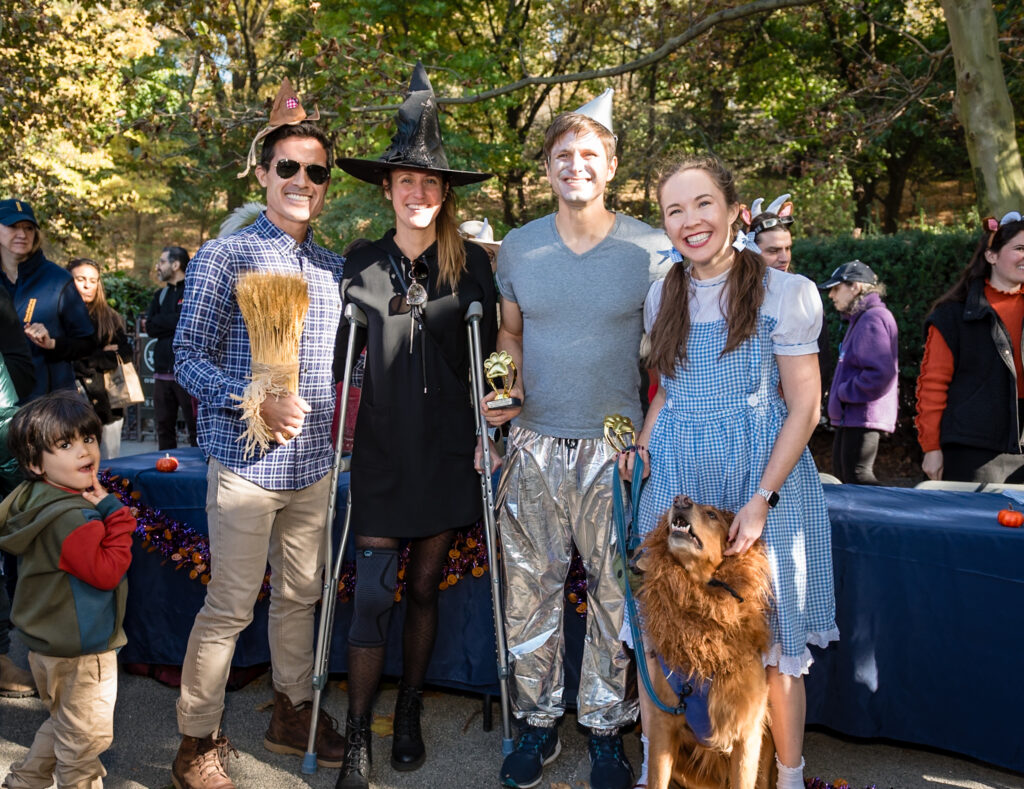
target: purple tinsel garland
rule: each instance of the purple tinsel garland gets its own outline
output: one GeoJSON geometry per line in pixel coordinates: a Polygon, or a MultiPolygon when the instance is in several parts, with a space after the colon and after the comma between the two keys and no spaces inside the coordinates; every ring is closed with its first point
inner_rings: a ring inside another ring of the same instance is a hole
{"type": "MultiPolygon", "coordinates": [[[[134,536],[151,552],[158,552],[174,564],[175,571],[187,570],[189,577],[205,585],[209,582],[210,555],[208,538],[187,525],[167,517],[158,510],[143,503],[139,492],[133,490],[129,480],[107,472],[99,472],[100,482],[124,504],[130,508],[137,521],[134,536]]],[[[468,574],[479,579],[489,570],[489,564],[482,521],[473,526],[457,531],[441,574],[440,590],[448,589],[468,574]]],[[[581,615],[585,614],[587,585],[582,562],[574,547],[570,572],[565,584],[565,597],[572,608],[581,615]]],[[[342,564],[338,595],[340,601],[345,602],[351,599],[355,584],[355,567],[353,561],[342,564]]],[[[408,560],[410,545],[406,544],[400,554],[400,562],[395,592],[396,601],[400,600],[405,590],[405,570],[408,560]]],[[[258,598],[262,599],[270,593],[270,571],[268,567],[258,598]]]]}

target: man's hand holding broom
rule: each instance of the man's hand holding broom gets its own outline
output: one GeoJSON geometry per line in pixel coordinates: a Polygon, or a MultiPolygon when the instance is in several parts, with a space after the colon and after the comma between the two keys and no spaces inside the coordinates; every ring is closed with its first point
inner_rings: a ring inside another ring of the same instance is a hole
{"type": "Polygon", "coordinates": [[[284,444],[289,440],[298,436],[302,429],[305,416],[311,409],[307,402],[301,397],[291,392],[281,396],[268,395],[263,401],[259,410],[263,420],[274,439],[279,444],[284,444]]]}

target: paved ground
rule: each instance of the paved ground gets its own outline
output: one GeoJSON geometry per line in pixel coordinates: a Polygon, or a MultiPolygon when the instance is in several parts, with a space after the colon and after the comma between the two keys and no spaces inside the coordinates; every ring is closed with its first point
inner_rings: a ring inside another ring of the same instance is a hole
{"type": "MultiPolygon", "coordinates": [[[[383,789],[470,787],[497,787],[496,775],[501,761],[500,731],[482,732],[480,698],[445,692],[428,692],[425,702],[424,732],[428,750],[428,762],[416,773],[395,773],[389,765],[391,713],[395,696],[394,685],[387,685],[376,704],[373,786],[383,789]]],[[[819,732],[810,732],[806,744],[807,777],[817,776],[832,782],[845,779],[853,789],[871,786],[921,789],[1022,789],[1024,776],[949,755],[886,744],[851,742],[819,732]]],[[[111,789],[136,789],[140,787],[163,789],[170,786],[169,768],[178,744],[174,715],[176,691],[147,678],[121,673],[115,723],[115,744],[103,758],[109,774],[105,785],[111,789]]],[[[338,770],[320,769],[315,776],[300,775],[300,758],[275,755],[262,748],[263,734],[269,720],[272,695],[267,674],[243,689],[227,695],[226,732],[240,752],[240,758],[231,760],[231,774],[239,787],[249,789],[333,788],[338,770]]],[[[22,757],[45,714],[39,699],[0,699],[0,769],[22,757]]],[[[543,789],[586,789],[589,772],[585,738],[570,715],[560,728],[564,753],[546,771],[543,789]]],[[[336,717],[342,720],[346,701],[343,684],[332,681],[325,707],[336,717]]],[[[635,733],[626,737],[629,758],[638,765],[639,741],[635,733]]],[[[17,644],[11,655],[24,666],[24,648],[17,644]]]]}
{"type": "MultiPolygon", "coordinates": [[[[426,694],[424,729],[429,761],[418,772],[396,774],[389,765],[391,713],[395,696],[394,685],[384,687],[376,706],[373,786],[385,789],[469,787],[494,787],[501,758],[500,722],[495,707],[495,724],[500,729],[483,732],[479,697],[437,691],[426,694]]],[[[887,744],[852,741],[820,732],[808,733],[805,750],[808,778],[818,776],[830,782],[845,780],[852,789],[867,787],[909,789],[1024,789],[1024,776],[948,754],[887,744]]],[[[114,747],[103,757],[109,773],[105,785],[111,789],[163,788],[171,786],[169,767],[179,742],[174,717],[176,691],[147,678],[121,674],[116,714],[114,747]]],[[[232,777],[241,789],[287,789],[303,787],[334,787],[338,771],[322,769],[313,777],[299,774],[300,758],[275,755],[262,748],[263,734],[269,721],[272,693],[267,674],[243,689],[228,695],[225,729],[241,756],[231,760],[232,777]]],[[[38,699],[0,699],[0,776],[5,774],[6,766],[24,755],[35,731],[46,715],[38,699]]],[[[585,738],[570,715],[559,729],[564,752],[546,771],[542,789],[586,789],[589,775],[585,738]]],[[[343,720],[345,705],[344,684],[332,681],[324,705],[338,719],[343,720]]],[[[124,442],[123,454],[154,450],[153,443],[124,442]]],[[[635,733],[627,736],[627,753],[638,766],[639,741],[635,733]]],[[[24,648],[16,638],[11,657],[22,666],[26,665],[24,648]]]]}

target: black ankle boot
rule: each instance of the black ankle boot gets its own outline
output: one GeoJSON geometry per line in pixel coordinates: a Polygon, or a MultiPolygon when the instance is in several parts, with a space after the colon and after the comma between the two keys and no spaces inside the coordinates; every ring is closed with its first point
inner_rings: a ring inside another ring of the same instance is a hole
{"type": "Polygon", "coordinates": [[[335,789],[368,789],[370,769],[372,761],[370,719],[369,715],[354,717],[348,715],[346,721],[346,749],[340,774],[335,789]]]}
{"type": "Polygon", "coordinates": [[[422,709],[422,690],[400,684],[395,709],[393,727],[394,732],[391,759],[391,766],[398,771],[412,771],[417,769],[425,762],[425,749],[421,734],[420,717],[422,709]]]}

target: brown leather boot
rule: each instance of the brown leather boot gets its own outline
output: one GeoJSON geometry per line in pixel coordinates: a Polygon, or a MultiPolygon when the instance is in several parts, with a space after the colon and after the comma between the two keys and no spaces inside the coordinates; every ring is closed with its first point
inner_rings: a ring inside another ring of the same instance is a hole
{"type": "Polygon", "coordinates": [[[0,696],[11,698],[21,698],[36,695],[37,691],[32,674],[14,664],[8,655],[2,654],[0,658],[0,696]]]}
{"type": "Polygon", "coordinates": [[[172,781],[175,789],[236,789],[228,775],[226,765],[228,754],[232,752],[238,757],[237,751],[231,746],[226,737],[215,738],[211,736],[199,738],[183,735],[182,741],[172,766],[172,781]]]}
{"type": "MultiPolygon", "coordinates": [[[[272,752],[303,756],[306,752],[311,720],[312,704],[309,700],[294,707],[287,695],[275,689],[273,711],[264,742],[265,747],[272,752]]],[[[338,733],[336,720],[321,708],[318,716],[316,744],[317,764],[322,767],[340,767],[344,758],[345,744],[343,737],[338,733]]]]}

